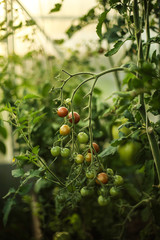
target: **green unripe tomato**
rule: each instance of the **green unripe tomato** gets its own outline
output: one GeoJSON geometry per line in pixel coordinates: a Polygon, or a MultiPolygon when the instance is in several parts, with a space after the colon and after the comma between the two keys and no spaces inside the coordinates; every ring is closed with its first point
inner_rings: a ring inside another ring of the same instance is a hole
{"type": "Polygon", "coordinates": [[[87,188],[88,187],[84,187],[80,190],[81,196],[83,196],[84,197],[92,194],[94,192],[92,190],[87,188]]]}
{"type": "Polygon", "coordinates": [[[126,118],[124,118],[118,121],[113,125],[111,130],[113,139],[118,139],[119,137],[119,132],[121,132],[126,136],[130,134],[131,132],[132,131],[128,128],[124,126],[122,128],[118,129],[121,125],[127,122],[129,120],[126,118]]]}
{"type": "Polygon", "coordinates": [[[94,178],[95,176],[94,170],[88,170],[86,173],[86,177],[90,179],[94,178]]]}
{"type": "Polygon", "coordinates": [[[78,133],[78,136],[77,136],[79,143],[86,144],[87,143],[89,139],[88,135],[84,132],[82,132],[78,133]]]}
{"type": "Polygon", "coordinates": [[[111,187],[110,190],[110,194],[112,197],[116,197],[119,196],[120,192],[116,187],[111,187]]]}
{"type": "Polygon", "coordinates": [[[107,168],[107,174],[113,176],[114,174],[113,170],[111,168],[107,168]]]}
{"type": "Polygon", "coordinates": [[[105,206],[109,204],[110,200],[109,198],[106,198],[101,195],[98,197],[98,204],[101,206],[105,206]]]}
{"type": "Polygon", "coordinates": [[[79,164],[83,163],[84,159],[84,156],[81,154],[77,154],[75,158],[75,162],[78,164],[79,164]]]}
{"type": "Polygon", "coordinates": [[[120,158],[127,166],[130,166],[134,164],[135,162],[136,156],[138,152],[141,148],[141,144],[138,142],[132,141],[130,141],[124,144],[119,146],[118,151],[120,158]]]}
{"type": "Polygon", "coordinates": [[[117,187],[118,186],[122,185],[124,181],[123,177],[119,175],[115,175],[114,178],[114,183],[117,187]]]}
{"type": "Polygon", "coordinates": [[[61,156],[65,158],[69,157],[70,155],[70,149],[66,148],[62,148],[61,151],[61,156]]]}
{"type": "Polygon", "coordinates": [[[55,146],[51,148],[51,152],[52,156],[56,157],[60,155],[61,150],[59,146],[55,146]]]}

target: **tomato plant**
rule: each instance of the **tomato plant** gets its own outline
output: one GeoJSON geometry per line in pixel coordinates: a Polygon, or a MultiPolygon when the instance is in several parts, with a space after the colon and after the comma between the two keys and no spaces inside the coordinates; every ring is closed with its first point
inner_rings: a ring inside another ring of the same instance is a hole
{"type": "MultiPolygon", "coordinates": [[[[51,72],[58,76],[58,80],[53,83],[48,82],[42,89],[37,91],[37,86],[33,88],[31,92],[36,91],[38,95],[30,94],[15,99],[19,93],[14,94],[19,85],[14,85],[12,79],[19,74],[8,74],[9,70],[0,58],[1,64],[2,91],[5,98],[2,102],[3,110],[8,111],[10,116],[8,121],[13,127],[17,135],[17,141],[19,148],[14,157],[17,168],[12,171],[13,177],[21,178],[18,189],[11,188],[6,196],[8,200],[5,205],[4,212],[4,222],[6,223],[11,208],[15,205],[16,195],[23,196],[23,201],[31,205],[26,197],[27,193],[33,189],[32,185],[36,182],[34,190],[39,203],[41,228],[47,234],[46,239],[51,239],[55,236],[69,236],[73,239],[96,239],[98,234],[99,239],[137,239],[137,228],[141,240],[155,239],[159,238],[159,215],[158,210],[160,206],[159,200],[160,196],[159,190],[160,182],[160,151],[159,147],[160,137],[159,107],[160,93],[159,48],[159,4],[153,0],[132,1],[99,0],[97,4],[84,15],[74,21],[66,33],[69,38],[79,30],[91,23],[97,22],[96,31],[99,39],[93,47],[89,46],[85,56],[81,62],[84,67],[91,62],[97,62],[94,67],[90,65],[82,71],[77,65],[81,65],[79,60],[74,53],[71,59],[66,59],[61,77],[54,65],[47,72],[44,79],[49,78],[51,72]],[[109,80],[111,75],[116,85],[114,92],[108,91],[109,80]],[[98,204],[107,208],[107,217],[103,208],[97,208],[98,204]],[[92,197],[87,199],[80,197],[89,195],[91,189],[92,197]],[[77,214],[78,224],[74,222],[74,214],[77,214]],[[108,61],[107,65],[99,64],[103,56],[102,62],[108,61]],[[58,185],[58,193],[53,193],[53,190],[58,185]],[[62,159],[56,158],[61,153],[62,159]],[[63,234],[66,229],[70,234],[63,234]],[[100,83],[103,89],[97,88],[100,83]],[[104,85],[99,82],[104,80],[104,85]],[[51,158],[51,153],[55,158],[51,158]]],[[[44,66],[37,61],[39,80],[44,75],[39,66],[44,66]]],[[[59,10],[62,5],[63,0],[51,10],[51,14],[59,10]]],[[[13,24],[5,24],[1,21],[2,32],[7,26],[17,28],[13,24]]],[[[1,38],[13,34],[13,30],[8,33],[1,38]]],[[[4,131],[0,128],[0,134],[5,135],[4,131]]],[[[15,59],[20,65],[21,59],[15,59]]],[[[28,81],[28,76],[22,86],[28,81]]],[[[48,62],[51,56],[47,56],[48,62]]],[[[26,90],[18,92],[25,92],[30,91],[26,90]]]]}

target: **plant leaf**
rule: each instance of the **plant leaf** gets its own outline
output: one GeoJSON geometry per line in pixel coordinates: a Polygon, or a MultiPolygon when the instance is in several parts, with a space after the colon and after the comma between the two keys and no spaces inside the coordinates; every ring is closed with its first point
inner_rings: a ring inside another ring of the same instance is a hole
{"type": "Polygon", "coordinates": [[[103,12],[100,16],[98,20],[98,23],[96,28],[96,32],[100,39],[102,38],[102,26],[106,18],[106,16],[109,11],[110,10],[103,12]]]}
{"type": "Polygon", "coordinates": [[[5,226],[6,226],[8,219],[8,217],[10,213],[13,206],[14,204],[15,206],[15,200],[11,198],[9,198],[5,203],[3,210],[4,215],[3,218],[3,222],[5,226]]]}
{"type": "Polygon", "coordinates": [[[116,153],[117,149],[117,148],[110,145],[110,146],[103,150],[99,155],[101,157],[105,157],[110,155],[114,155],[116,153]]]}

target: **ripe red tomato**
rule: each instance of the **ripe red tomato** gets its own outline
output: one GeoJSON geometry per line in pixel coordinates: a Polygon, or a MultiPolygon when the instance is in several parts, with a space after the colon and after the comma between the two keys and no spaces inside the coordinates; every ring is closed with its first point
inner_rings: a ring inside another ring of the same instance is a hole
{"type": "MultiPolygon", "coordinates": [[[[77,124],[80,120],[80,116],[77,112],[73,112],[74,123],[77,124]]],[[[69,120],[72,124],[72,113],[71,111],[68,115],[69,120]]]]}
{"type": "Polygon", "coordinates": [[[109,181],[108,175],[104,172],[102,172],[97,175],[96,183],[99,184],[100,184],[100,182],[104,184],[108,183],[108,179],[109,181]]]}
{"type": "MultiPolygon", "coordinates": [[[[94,142],[93,141],[92,145],[96,153],[98,153],[100,149],[98,144],[94,142]]],[[[90,148],[89,151],[90,153],[90,148]]],[[[94,152],[93,153],[94,155],[94,152]]]]}
{"type": "Polygon", "coordinates": [[[59,117],[64,117],[68,115],[68,109],[65,107],[60,107],[59,109],[58,107],[57,113],[59,117]]]}
{"type": "Polygon", "coordinates": [[[65,136],[69,134],[70,132],[70,127],[67,125],[62,125],[60,129],[60,134],[63,136],[65,136]]]}
{"type": "Polygon", "coordinates": [[[92,154],[91,153],[87,153],[85,157],[86,162],[91,162],[92,154]]]}

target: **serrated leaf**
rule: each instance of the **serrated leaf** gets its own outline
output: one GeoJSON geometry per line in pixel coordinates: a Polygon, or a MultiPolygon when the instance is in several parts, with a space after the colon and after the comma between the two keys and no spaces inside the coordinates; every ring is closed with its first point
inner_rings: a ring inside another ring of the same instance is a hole
{"type": "Polygon", "coordinates": [[[123,41],[119,40],[115,43],[113,48],[106,53],[105,56],[108,56],[106,57],[111,56],[118,52],[122,45],[128,40],[132,40],[133,38],[134,37],[129,37],[123,41]]]}
{"type": "Polygon", "coordinates": [[[24,175],[24,170],[22,169],[16,169],[12,170],[12,176],[15,177],[20,177],[24,175]]]}
{"type": "Polygon", "coordinates": [[[6,225],[8,220],[8,217],[13,206],[14,204],[15,206],[15,200],[11,198],[9,198],[6,202],[3,209],[4,216],[3,217],[3,221],[4,225],[6,225]]]}
{"type": "Polygon", "coordinates": [[[108,147],[99,154],[99,156],[103,158],[104,157],[111,155],[114,155],[116,153],[117,149],[117,148],[110,145],[109,147],[108,147]]]}
{"type": "Polygon", "coordinates": [[[98,20],[98,23],[96,28],[96,32],[100,39],[102,38],[102,26],[106,18],[106,16],[109,11],[104,11],[106,12],[103,12],[100,16],[98,20]]]}
{"type": "Polygon", "coordinates": [[[104,55],[108,57],[109,56],[111,56],[118,52],[120,48],[124,43],[125,41],[118,40],[114,45],[114,47],[104,55]]]}

